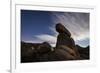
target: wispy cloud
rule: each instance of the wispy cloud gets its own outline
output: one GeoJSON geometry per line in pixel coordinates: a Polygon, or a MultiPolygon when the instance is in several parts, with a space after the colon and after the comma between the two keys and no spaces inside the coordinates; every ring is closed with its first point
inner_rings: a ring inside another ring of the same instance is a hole
{"type": "Polygon", "coordinates": [[[53,46],[54,46],[56,45],[56,41],[58,39],[54,36],[47,34],[39,34],[41,35],[37,35],[34,37],[38,40],[39,40],[43,42],[47,42],[53,46]]]}
{"type": "MultiPolygon", "coordinates": [[[[62,23],[71,33],[73,38],[77,41],[77,40],[81,40],[89,37],[89,13],[75,13],[71,12],[65,13],[61,12],[63,13],[52,12],[52,19],[54,23],[55,24],[49,28],[55,29],[54,28],[54,26],[56,23],[62,23]]],[[[56,31],[51,30],[54,32],[56,31]]]]}
{"type": "Polygon", "coordinates": [[[62,23],[71,33],[72,35],[72,39],[73,37],[77,45],[78,44],[82,46],[83,44],[83,46],[87,46],[89,43],[89,14],[87,13],[74,13],[70,12],[66,13],[61,12],[63,13],[54,12],[50,12],[52,13],[51,17],[53,22],[52,26],[51,26],[48,28],[52,31],[51,32],[55,33],[53,35],[47,34],[43,34],[35,35],[35,37],[34,37],[36,41],[34,42],[44,42],[44,41],[49,43],[53,46],[55,46],[56,45],[57,37],[58,34],[55,29],[55,25],[58,23],[62,23]]]}

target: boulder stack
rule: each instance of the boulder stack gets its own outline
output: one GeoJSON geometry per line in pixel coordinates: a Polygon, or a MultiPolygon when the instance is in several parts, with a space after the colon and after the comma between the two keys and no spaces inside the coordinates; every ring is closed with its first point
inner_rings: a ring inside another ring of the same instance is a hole
{"type": "MultiPolygon", "coordinates": [[[[75,43],[72,37],[71,37],[71,33],[61,23],[56,24],[56,30],[59,33],[57,38],[56,49],[60,49],[61,50],[61,49],[66,49],[69,50],[69,53],[71,53],[70,50],[73,50],[74,51],[74,56],[75,56],[75,58],[79,58],[79,53],[75,45],[75,43]],[[64,47],[62,47],[63,45],[64,47]]],[[[65,51],[65,50],[64,50],[65,51]]],[[[67,52],[68,52],[68,51],[67,52]]],[[[67,54],[68,54],[68,53],[67,54]]]]}

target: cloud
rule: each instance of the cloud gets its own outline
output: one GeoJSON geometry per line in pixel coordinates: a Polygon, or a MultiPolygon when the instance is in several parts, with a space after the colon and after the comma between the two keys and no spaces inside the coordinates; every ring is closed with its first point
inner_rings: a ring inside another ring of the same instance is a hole
{"type": "Polygon", "coordinates": [[[50,27],[51,31],[56,32],[54,31],[55,27],[54,28],[55,24],[60,23],[61,23],[71,32],[72,36],[73,37],[75,41],[80,40],[82,40],[86,38],[89,38],[89,13],[82,13],[68,12],[64,13],[64,12],[59,13],[55,12],[52,12],[52,20],[54,24],[54,25],[50,27]]]}
{"type": "Polygon", "coordinates": [[[62,13],[55,12],[51,12],[52,15],[51,16],[53,23],[51,27],[50,25],[49,29],[51,30],[51,32],[55,33],[53,35],[47,34],[42,34],[36,35],[32,38],[35,38],[33,42],[42,43],[43,42],[47,42],[53,46],[55,46],[56,45],[57,37],[58,34],[55,29],[55,25],[58,23],[62,23],[71,33],[72,34],[72,38],[74,38],[76,44],[83,46],[85,46],[89,45],[89,13],[77,13],[73,12],[75,13],[71,12],[65,12],[67,13],[61,12],[62,13]]]}
{"type": "Polygon", "coordinates": [[[43,42],[47,42],[53,46],[57,45],[56,44],[56,42],[57,38],[54,36],[47,34],[41,34],[39,35],[35,35],[36,40],[39,40],[43,42]]]}
{"type": "Polygon", "coordinates": [[[88,38],[81,40],[77,40],[76,43],[77,44],[83,47],[86,47],[90,44],[89,39],[90,38],[88,38]]]}

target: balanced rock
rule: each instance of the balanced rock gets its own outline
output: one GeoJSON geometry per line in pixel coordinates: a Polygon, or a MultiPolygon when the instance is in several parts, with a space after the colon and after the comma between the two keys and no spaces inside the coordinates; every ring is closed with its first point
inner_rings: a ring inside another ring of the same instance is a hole
{"type": "MultiPolygon", "coordinates": [[[[72,49],[75,53],[77,56],[78,57],[79,57],[79,53],[77,48],[76,47],[75,43],[72,37],[71,38],[71,33],[61,24],[59,23],[56,25],[56,29],[59,34],[58,34],[57,38],[56,49],[58,49],[60,45],[61,46],[65,46],[68,47],[64,49],[68,50],[66,49],[72,49]]],[[[60,49],[62,49],[61,47],[60,49]]]]}
{"type": "Polygon", "coordinates": [[[56,31],[59,33],[65,33],[69,38],[71,35],[71,34],[61,23],[57,23],[59,24],[56,24],[56,31]]]}

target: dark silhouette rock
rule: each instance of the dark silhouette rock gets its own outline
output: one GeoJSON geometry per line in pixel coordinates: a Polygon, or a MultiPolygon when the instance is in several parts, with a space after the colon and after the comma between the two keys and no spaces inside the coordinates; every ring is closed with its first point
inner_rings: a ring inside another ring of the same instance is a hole
{"type": "Polygon", "coordinates": [[[76,55],[75,51],[68,47],[63,45],[60,45],[56,50],[55,48],[55,53],[56,53],[59,59],[66,60],[73,60],[77,59],[77,55],[76,55]]]}
{"type": "Polygon", "coordinates": [[[90,51],[89,46],[88,46],[84,48],[77,45],[76,46],[78,49],[81,59],[90,59],[90,51]]]}
{"type": "Polygon", "coordinates": [[[31,43],[21,42],[21,62],[23,63],[30,62],[34,62],[38,61],[37,58],[37,54],[38,56],[37,50],[36,50],[39,45],[42,45],[39,43],[33,43],[35,44],[31,43]]]}
{"type": "Polygon", "coordinates": [[[61,45],[56,49],[60,49],[65,51],[71,55],[73,56],[77,56],[76,55],[75,51],[68,47],[63,45],[61,45]]]}
{"type": "Polygon", "coordinates": [[[65,45],[73,49],[74,46],[75,48],[75,43],[73,39],[72,38],[67,36],[66,34],[60,33],[57,38],[57,40],[56,47],[60,45],[65,45]]]}
{"type": "Polygon", "coordinates": [[[41,57],[44,58],[44,61],[61,61],[72,60],[76,60],[77,58],[75,52],[71,49],[65,46],[59,46],[59,48],[55,49],[55,50],[48,53],[41,57]]]}
{"type": "MultiPolygon", "coordinates": [[[[71,33],[61,24],[59,23],[56,25],[56,29],[59,34],[58,33],[57,39],[56,48],[57,50],[59,46],[63,46],[62,45],[67,47],[73,50],[73,52],[74,50],[77,56],[78,57],[79,57],[79,53],[76,46],[74,41],[72,37],[71,38],[71,33]]],[[[67,48],[66,47],[66,49],[67,49],[67,48]]]]}
{"type": "Polygon", "coordinates": [[[37,52],[40,54],[44,54],[50,52],[52,47],[51,46],[49,43],[45,42],[43,42],[39,47],[38,45],[37,52]]]}
{"type": "Polygon", "coordinates": [[[55,51],[50,51],[46,53],[41,54],[38,58],[38,62],[42,62],[41,61],[43,62],[48,61],[59,61],[72,60],[76,60],[77,59],[76,54],[73,50],[65,46],[58,46],[60,47],[54,50],[55,51]]]}
{"type": "Polygon", "coordinates": [[[69,38],[71,35],[71,34],[61,23],[57,23],[59,24],[56,24],[56,31],[59,33],[65,33],[69,38]]]}
{"type": "Polygon", "coordinates": [[[32,54],[34,54],[34,50],[33,52],[34,47],[32,47],[32,44],[28,44],[23,42],[21,44],[21,62],[28,62],[28,61],[32,62],[33,61],[33,57],[36,57],[32,54]]]}

